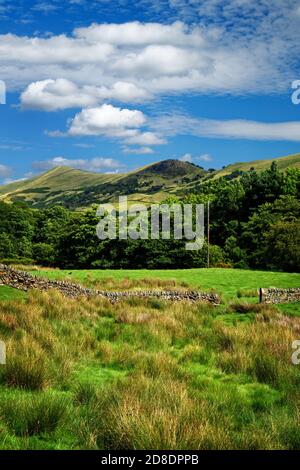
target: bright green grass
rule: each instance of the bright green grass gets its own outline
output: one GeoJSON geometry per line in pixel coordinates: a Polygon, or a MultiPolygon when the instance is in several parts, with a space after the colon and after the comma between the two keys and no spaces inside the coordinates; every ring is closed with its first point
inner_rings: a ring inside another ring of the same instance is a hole
{"type": "Polygon", "coordinates": [[[292,303],[282,304],[278,304],[277,307],[284,315],[296,316],[300,316],[300,302],[296,303],[292,303]]]}
{"type": "Polygon", "coordinates": [[[20,300],[25,299],[27,295],[25,292],[6,286],[0,286],[0,301],[13,300],[20,300]]]}
{"type": "Polygon", "coordinates": [[[84,283],[86,279],[93,279],[101,281],[101,279],[113,278],[117,281],[127,278],[132,279],[138,279],[155,278],[163,280],[168,280],[173,279],[179,282],[186,282],[190,287],[199,289],[208,290],[213,289],[224,296],[225,299],[235,299],[237,295],[237,290],[247,290],[272,287],[280,287],[284,288],[300,286],[300,274],[294,273],[288,273],[261,271],[230,269],[213,268],[209,269],[190,269],[168,270],[54,270],[35,272],[33,274],[45,276],[51,279],[64,279],[68,278],[80,282],[84,283]]]}
{"type": "Polygon", "coordinates": [[[106,367],[99,365],[99,361],[95,361],[92,363],[90,362],[86,364],[84,363],[79,365],[79,366],[74,372],[73,377],[76,382],[96,384],[97,386],[101,386],[112,380],[120,378],[126,375],[126,372],[112,368],[113,367],[106,367]]]}
{"type": "MultiPolygon", "coordinates": [[[[72,448],[73,441],[67,429],[58,428],[57,432],[47,432],[40,435],[22,436],[14,433],[11,428],[22,428],[30,418],[31,413],[27,404],[31,403],[35,405],[40,398],[44,397],[46,402],[47,398],[68,399],[70,400],[72,396],[70,392],[63,392],[51,389],[40,393],[11,388],[0,386],[0,408],[3,403],[11,406],[16,409],[12,422],[2,430],[2,440],[0,444],[0,450],[53,450],[66,450],[72,448]],[[19,407],[23,402],[23,407],[19,407]]],[[[66,409],[66,413],[73,410],[66,409]]]]}

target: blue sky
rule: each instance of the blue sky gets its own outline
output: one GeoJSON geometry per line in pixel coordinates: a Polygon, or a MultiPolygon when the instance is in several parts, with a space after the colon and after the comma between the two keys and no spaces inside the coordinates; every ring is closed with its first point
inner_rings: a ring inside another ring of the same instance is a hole
{"type": "Polygon", "coordinates": [[[6,104],[0,105],[0,183],[29,177],[58,165],[65,165],[97,172],[123,172],[163,159],[175,158],[191,161],[207,168],[219,168],[229,163],[282,156],[300,151],[300,106],[292,103],[292,83],[300,77],[299,63],[300,51],[300,1],[294,0],[143,0],[132,2],[125,0],[50,0],[20,1],[1,0],[0,5],[0,78],[7,86],[6,104]]]}

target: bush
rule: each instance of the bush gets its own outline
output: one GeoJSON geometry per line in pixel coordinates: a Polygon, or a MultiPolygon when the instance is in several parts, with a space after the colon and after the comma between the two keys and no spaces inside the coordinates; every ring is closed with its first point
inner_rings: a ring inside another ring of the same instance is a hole
{"type": "Polygon", "coordinates": [[[55,251],[53,246],[49,244],[45,243],[37,243],[33,245],[33,255],[37,263],[48,266],[53,264],[55,261],[55,251]]]}
{"type": "MultiPolygon", "coordinates": [[[[189,254],[190,258],[189,267],[207,267],[207,262],[208,246],[206,240],[203,245],[202,249],[198,250],[192,250],[189,254]]],[[[210,266],[213,267],[217,266],[225,262],[225,254],[223,250],[220,246],[211,244],[209,246],[210,262],[210,266]]]]}
{"type": "Polygon", "coordinates": [[[246,261],[245,260],[241,260],[239,261],[235,263],[234,263],[233,267],[236,269],[245,269],[249,268],[249,267],[246,261]]]}
{"type": "Polygon", "coordinates": [[[227,269],[231,269],[233,267],[232,263],[228,262],[218,262],[214,264],[214,267],[219,268],[227,269]]]}

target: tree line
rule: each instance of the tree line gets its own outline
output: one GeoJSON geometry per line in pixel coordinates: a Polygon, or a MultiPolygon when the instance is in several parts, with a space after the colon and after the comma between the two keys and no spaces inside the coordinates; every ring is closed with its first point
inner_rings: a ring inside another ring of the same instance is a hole
{"type": "MultiPolygon", "coordinates": [[[[210,244],[210,256],[211,266],[281,270],[299,272],[300,262],[300,169],[289,168],[284,173],[278,170],[276,162],[268,169],[259,173],[253,169],[234,179],[227,178],[211,179],[199,185],[197,190],[187,194],[180,200],[175,197],[168,198],[165,203],[210,203],[211,211],[210,244]]],[[[55,206],[45,209],[37,209],[29,207],[23,202],[8,203],[0,202],[0,258],[2,262],[35,263],[46,266],[55,266],[68,269],[81,268],[147,268],[151,269],[205,267],[207,260],[207,241],[201,251],[186,251],[185,246],[186,240],[130,240],[99,240],[95,231],[99,220],[94,206],[82,212],[71,211],[61,206],[55,206]]]]}

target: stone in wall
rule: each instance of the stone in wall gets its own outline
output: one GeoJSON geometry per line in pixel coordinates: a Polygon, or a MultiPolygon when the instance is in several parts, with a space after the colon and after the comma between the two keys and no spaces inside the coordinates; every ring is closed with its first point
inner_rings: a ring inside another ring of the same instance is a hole
{"type": "Polygon", "coordinates": [[[300,300],[300,288],[289,288],[285,289],[281,288],[270,288],[266,289],[260,289],[260,303],[276,304],[280,303],[299,302],[300,300]]]}

